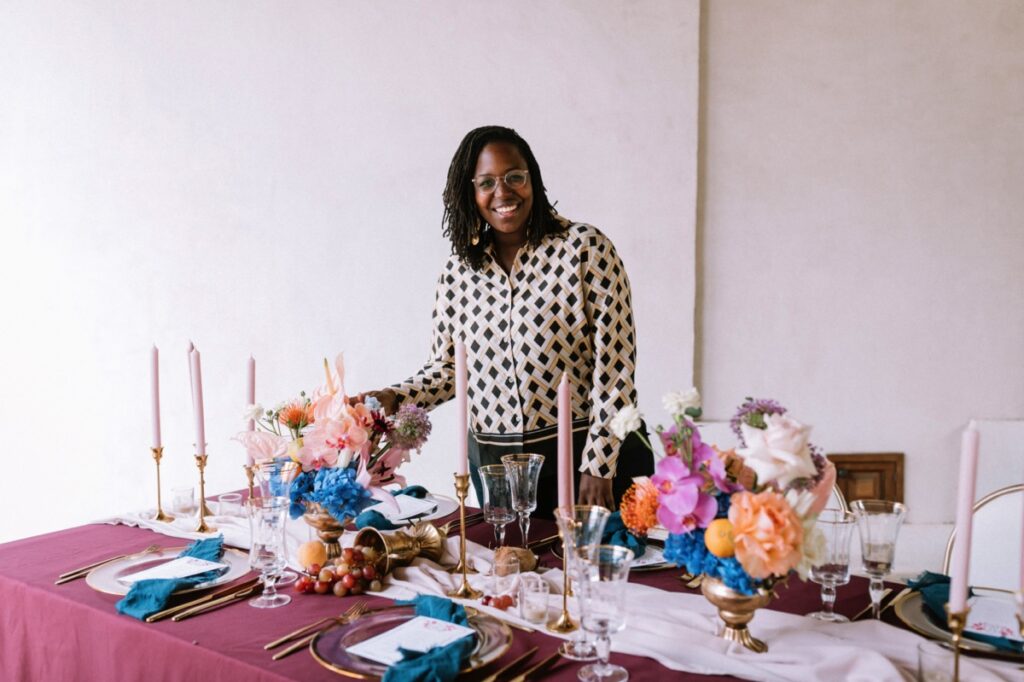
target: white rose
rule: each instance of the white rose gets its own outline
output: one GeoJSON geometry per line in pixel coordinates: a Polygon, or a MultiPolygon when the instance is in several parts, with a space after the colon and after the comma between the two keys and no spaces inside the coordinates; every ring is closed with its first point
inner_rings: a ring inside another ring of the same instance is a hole
{"type": "Polygon", "coordinates": [[[808,444],[809,427],[783,415],[766,415],[766,430],[757,429],[746,424],[741,424],[743,438],[747,446],[736,451],[744,460],[744,464],[756,472],[760,486],[774,481],[780,488],[785,489],[795,479],[813,477],[817,474],[808,444]]]}
{"type": "Polygon", "coordinates": [[[683,392],[671,392],[667,394],[662,398],[663,408],[673,416],[683,415],[688,408],[697,408],[701,407],[701,398],[697,388],[691,388],[683,392]]]}
{"type": "Polygon", "coordinates": [[[641,424],[642,416],[637,407],[633,405],[627,405],[614,416],[610,423],[610,427],[614,435],[620,440],[624,440],[629,433],[640,428],[641,424]]]}

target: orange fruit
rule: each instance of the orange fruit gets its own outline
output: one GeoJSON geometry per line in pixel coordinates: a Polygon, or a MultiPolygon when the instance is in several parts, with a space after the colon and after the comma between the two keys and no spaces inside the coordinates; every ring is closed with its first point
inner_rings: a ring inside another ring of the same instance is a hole
{"type": "Polygon", "coordinates": [[[726,518],[720,518],[711,522],[707,528],[705,534],[705,543],[710,553],[720,558],[725,558],[732,557],[735,552],[735,548],[733,534],[733,527],[730,521],[726,518]]]}
{"type": "Polygon", "coordinates": [[[325,545],[317,540],[302,543],[299,547],[297,553],[297,558],[299,565],[307,569],[314,564],[322,566],[327,562],[327,550],[325,545]]]}

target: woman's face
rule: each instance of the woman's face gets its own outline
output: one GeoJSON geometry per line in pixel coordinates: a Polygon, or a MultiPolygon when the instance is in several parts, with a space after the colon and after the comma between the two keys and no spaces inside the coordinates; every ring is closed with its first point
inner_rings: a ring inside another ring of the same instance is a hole
{"type": "Polygon", "coordinates": [[[490,176],[498,180],[493,192],[487,194],[479,189],[474,189],[476,203],[481,216],[495,231],[511,236],[521,236],[522,241],[526,242],[526,226],[533,204],[532,182],[529,178],[525,185],[517,189],[510,188],[503,179],[507,173],[514,170],[526,171],[528,167],[526,161],[514,144],[503,142],[493,142],[487,144],[481,151],[478,157],[474,178],[477,182],[483,176],[490,176]]]}

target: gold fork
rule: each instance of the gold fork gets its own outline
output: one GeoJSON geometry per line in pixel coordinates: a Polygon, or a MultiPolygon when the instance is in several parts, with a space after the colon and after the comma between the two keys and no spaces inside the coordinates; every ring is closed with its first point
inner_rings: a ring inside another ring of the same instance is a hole
{"type": "Polygon", "coordinates": [[[150,554],[160,550],[161,548],[158,544],[151,545],[141,552],[134,554],[127,554],[115,556],[110,558],[87,565],[60,575],[54,584],[59,585],[82,577],[91,571],[101,566],[130,556],[150,554]]]}
{"type": "Polygon", "coordinates": [[[335,624],[341,625],[353,622],[367,612],[366,602],[360,602],[353,606],[341,616],[331,619],[334,623],[302,638],[287,648],[273,655],[272,660],[279,660],[303,648],[307,648],[312,640],[319,634],[335,624]]]}
{"type": "Polygon", "coordinates": [[[354,606],[337,616],[329,616],[299,628],[283,636],[264,645],[264,650],[270,650],[301,636],[308,633],[309,630],[323,626],[333,621],[337,618],[344,618],[350,615],[355,607],[354,606]]]}

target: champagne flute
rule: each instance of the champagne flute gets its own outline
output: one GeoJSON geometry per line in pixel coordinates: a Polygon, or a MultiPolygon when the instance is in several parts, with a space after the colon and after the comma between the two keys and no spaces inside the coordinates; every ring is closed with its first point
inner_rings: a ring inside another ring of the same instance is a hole
{"type": "Polygon", "coordinates": [[[483,506],[484,520],[494,528],[496,547],[504,546],[505,532],[505,526],[516,519],[516,513],[512,503],[511,490],[505,467],[499,463],[480,467],[478,471],[482,482],[483,506]]]}
{"type": "Polygon", "coordinates": [[[582,624],[584,629],[596,636],[598,660],[580,669],[577,677],[585,682],[621,682],[630,678],[626,668],[609,663],[611,635],[625,628],[625,601],[629,572],[634,555],[632,551],[624,547],[611,545],[599,545],[585,549],[580,556],[583,566],[581,585],[582,624]]]}
{"type": "Polygon", "coordinates": [[[261,578],[264,588],[260,596],[249,601],[250,605],[257,608],[274,608],[288,604],[291,600],[290,596],[278,594],[276,590],[277,579],[285,564],[284,539],[284,524],[290,502],[285,497],[260,497],[248,501],[247,506],[249,513],[251,540],[249,559],[250,567],[261,572],[261,578]]]}
{"type": "Polygon", "coordinates": [[[863,568],[870,578],[869,592],[872,602],[872,614],[878,620],[881,616],[881,600],[884,588],[883,580],[891,570],[894,559],[895,547],[899,531],[908,509],[901,503],[879,500],[856,500],[850,506],[855,517],[860,538],[863,568]]]}
{"type": "Polygon", "coordinates": [[[811,567],[810,576],[812,581],[821,585],[822,610],[808,615],[818,620],[833,622],[848,622],[848,618],[834,612],[837,586],[848,584],[850,576],[850,568],[849,564],[850,544],[855,521],[852,514],[840,510],[826,509],[819,516],[815,525],[824,535],[826,544],[824,553],[819,563],[811,567]]]}
{"type": "Polygon", "coordinates": [[[511,454],[500,457],[506,470],[510,486],[513,505],[518,515],[519,525],[523,542],[523,547],[527,548],[531,513],[536,509],[539,477],[545,456],[538,454],[511,454]]]}

